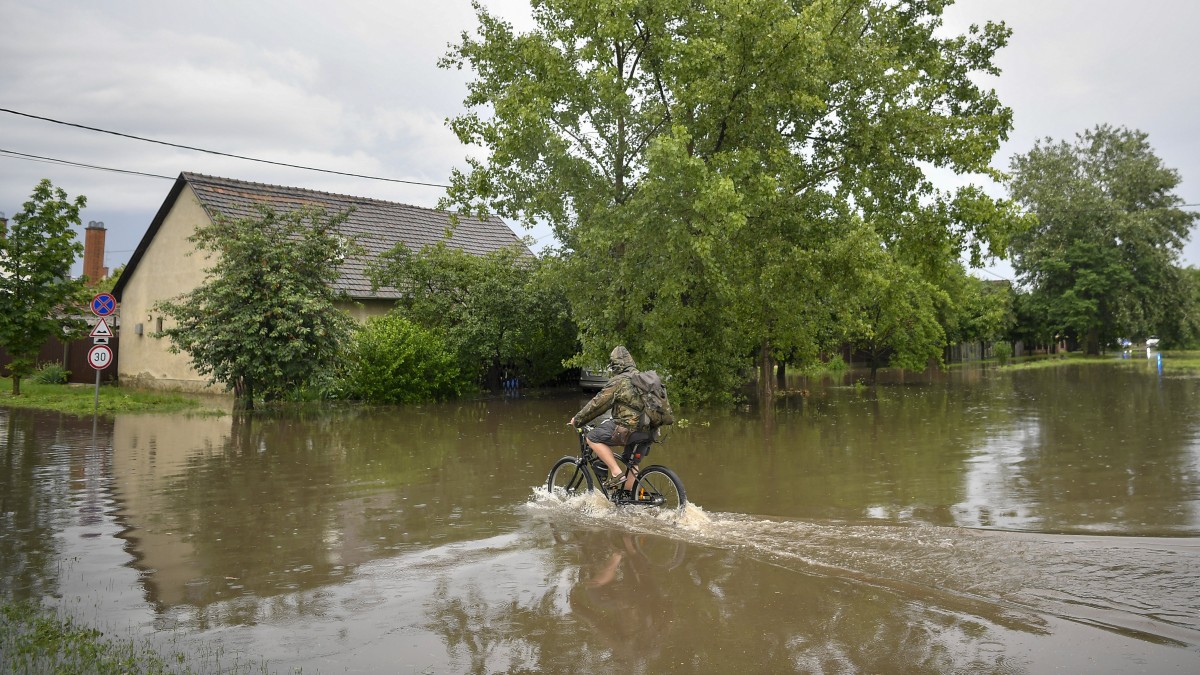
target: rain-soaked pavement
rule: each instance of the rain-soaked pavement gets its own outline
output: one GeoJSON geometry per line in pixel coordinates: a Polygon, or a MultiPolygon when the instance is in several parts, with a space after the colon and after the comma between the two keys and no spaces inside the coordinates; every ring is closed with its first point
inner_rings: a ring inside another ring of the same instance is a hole
{"type": "Polygon", "coordinates": [[[1013,372],[963,369],[865,388],[830,382],[800,382],[808,395],[787,399],[774,410],[687,417],[648,458],[677,470],[692,502],[682,514],[614,507],[594,495],[565,500],[539,487],[553,460],[577,447],[565,422],[587,397],[573,391],[409,408],[341,408],[254,417],[122,416],[107,421],[0,408],[0,598],[50,598],[84,620],[119,634],[146,635],[172,649],[219,650],[222,666],[265,662],[276,672],[585,672],[682,673],[731,672],[893,673],[1200,672],[1200,380],[1126,364],[1013,372]]]}

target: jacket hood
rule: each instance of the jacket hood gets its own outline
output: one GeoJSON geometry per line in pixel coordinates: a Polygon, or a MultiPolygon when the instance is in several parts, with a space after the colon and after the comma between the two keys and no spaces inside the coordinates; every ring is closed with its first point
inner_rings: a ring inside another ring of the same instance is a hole
{"type": "Polygon", "coordinates": [[[618,345],[611,351],[609,367],[612,374],[614,375],[634,370],[636,370],[636,365],[632,356],[628,350],[622,345],[618,345]]]}

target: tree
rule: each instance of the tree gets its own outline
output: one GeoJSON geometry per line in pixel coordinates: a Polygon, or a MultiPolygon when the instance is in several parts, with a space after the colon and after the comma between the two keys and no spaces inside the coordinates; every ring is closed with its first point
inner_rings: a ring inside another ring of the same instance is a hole
{"type": "Polygon", "coordinates": [[[1010,194],[1038,218],[1038,225],[1013,239],[1014,269],[1030,294],[1028,305],[1045,331],[1076,338],[1091,355],[1120,337],[1141,338],[1163,330],[1169,311],[1184,299],[1176,262],[1197,214],[1178,208],[1184,201],[1173,193],[1181,178],[1155,155],[1144,132],[1102,125],[1078,135],[1074,144],[1043,139],[1027,154],[1013,157],[1010,194]]]}
{"type": "Polygon", "coordinates": [[[341,236],[338,229],[350,213],[329,214],[311,207],[280,213],[260,204],[257,217],[232,219],[218,213],[211,223],[199,227],[190,238],[198,251],[209,251],[216,259],[204,284],[175,299],[156,303],[156,308],[175,321],[154,336],[170,338],[172,352],[187,351],[197,372],[234,391],[238,403],[252,410],[256,396],[270,400],[317,383],[330,374],[337,363],[341,348],[350,336],[354,321],[334,304],[345,296],[334,289],[344,259],[359,249],[341,236]]]}
{"type": "Polygon", "coordinates": [[[0,340],[12,358],[9,368],[12,378],[12,394],[20,396],[20,381],[34,371],[36,356],[49,337],[68,337],[87,326],[78,315],[84,296],[84,281],[69,278],[70,268],[83,249],[70,226],[81,224],[80,211],[86,204],[86,197],[80,195],[71,201],[64,190],[54,187],[49,179],[42,179],[34,189],[30,199],[12,219],[5,232],[0,227],[0,340]]]}
{"type": "Polygon", "coordinates": [[[100,280],[92,286],[92,290],[97,293],[104,292],[111,293],[120,277],[125,271],[126,265],[122,264],[116,268],[106,277],[100,280]]]}
{"type": "Polygon", "coordinates": [[[867,355],[871,382],[875,381],[878,369],[885,365],[923,372],[931,360],[941,361],[946,339],[945,333],[938,321],[938,306],[950,302],[947,294],[923,278],[912,268],[897,262],[880,249],[873,253],[877,263],[861,267],[844,301],[839,302],[838,322],[843,328],[845,341],[867,355]]]}
{"type": "Polygon", "coordinates": [[[576,351],[576,332],[564,294],[555,285],[548,283],[546,261],[530,256],[523,246],[505,247],[484,255],[474,255],[441,243],[414,251],[401,244],[378,258],[367,271],[375,285],[388,285],[408,291],[399,304],[400,312],[420,325],[443,332],[458,355],[464,372],[482,378],[491,390],[499,391],[504,370],[540,384],[561,372],[563,361],[576,351]]]}
{"type": "Polygon", "coordinates": [[[1190,267],[1176,269],[1179,291],[1176,295],[1181,301],[1172,304],[1167,308],[1163,323],[1157,334],[1161,339],[1161,347],[1168,349],[1195,349],[1200,347],[1200,268],[1190,267]]]}
{"type": "MultiPolygon", "coordinates": [[[[464,34],[442,65],[474,70],[464,113],[450,124],[463,143],[482,145],[490,154],[453,174],[446,204],[554,227],[571,282],[568,291],[588,359],[601,360],[614,343],[624,342],[642,361],[672,374],[672,393],[694,401],[727,399],[752,366],[769,375],[777,358],[815,359],[820,337],[837,333],[821,300],[838,283],[837,268],[862,261],[829,253],[860,250],[873,241],[916,270],[937,269],[965,252],[1002,251],[1014,222],[1010,207],[969,186],[951,194],[934,189],[925,172],[932,165],[963,174],[992,173],[987,164],[1011,125],[1011,112],[973,78],[998,72],[990,60],[1007,39],[1008,29],[992,23],[960,36],[938,37],[944,1],[796,0],[546,0],[534,4],[535,29],[521,35],[477,4],[478,36],[464,34]],[[860,243],[847,248],[836,245],[849,238],[860,243]]],[[[764,396],[771,395],[770,377],[758,377],[764,396]]]]}
{"type": "Polygon", "coordinates": [[[350,398],[380,403],[418,403],[433,399],[446,399],[459,394],[462,385],[457,357],[440,336],[415,324],[397,313],[393,312],[381,317],[372,317],[356,331],[347,351],[344,378],[346,393],[350,398]]]}
{"type": "Polygon", "coordinates": [[[975,342],[987,344],[1003,339],[1015,325],[1014,301],[1015,296],[1010,283],[1006,281],[985,281],[970,275],[960,267],[957,273],[948,278],[944,287],[949,301],[943,310],[942,322],[948,345],[975,342]]]}

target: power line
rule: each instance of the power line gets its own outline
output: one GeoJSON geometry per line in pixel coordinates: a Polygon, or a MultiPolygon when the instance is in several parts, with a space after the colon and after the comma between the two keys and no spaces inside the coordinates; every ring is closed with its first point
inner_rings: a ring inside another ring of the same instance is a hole
{"type": "Polygon", "coordinates": [[[982,267],[978,268],[973,268],[1002,280],[1011,282],[1013,280],[1008,278],[991,271],[990,269],[982,267]]]}
{"type": "Polygon", "coordinates": [[[88,164],[66,160],[35,155],[8,150],[4,149],[0,149],[0,154],[4,154],[27,160],[80,167],[92,169],[139,176],[159,178],[169,180],[174,180],[173,177],[115,168],[88,164]]]}
{"type": "Polygon", "coordinates": [[[209,154],[268,164],[278,166],[358,178],[430,187],[449,188],[448,185],[367,175],[306,166],[252,157],[169,142],[139,136],[45,117],[5,108],[0,108],[1,112],[52,123],[139,141],[209,154]]]}

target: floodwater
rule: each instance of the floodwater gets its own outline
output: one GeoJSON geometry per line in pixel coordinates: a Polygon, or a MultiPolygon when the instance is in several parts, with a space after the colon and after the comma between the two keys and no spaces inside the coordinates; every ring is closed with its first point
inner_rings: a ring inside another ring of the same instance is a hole
{"type": "Polygon", "coordinates": [[[828,381],[794,383],[806,393],[785,399],[773,410],[694,416],[672,429],[647,462],[669,465],[683,478],[692,504],[680,515],[614,507],[594,496],[562,501],[539,488],[553,460],[578,448],[566,422],[588,395],[568,392],[406,408],[348,408],[259,417],[122,416],[99,420],[0,408],[0,598],[47,598],[101,628],[221,656],[220,667],[264,661],[275,672],[491,673],[693,673],[726,672],[898,673],[1197,672],[1200,657],[1200,378],[1177,377],[1149,362],[1011,372],[963,368],[869,388],[828,381]]]}

